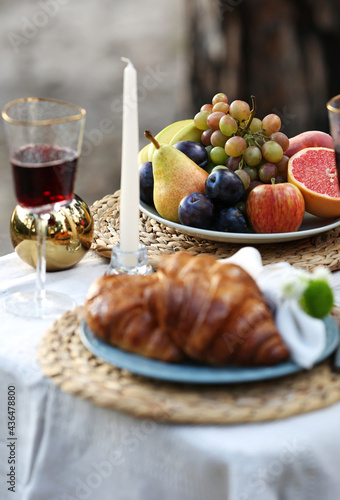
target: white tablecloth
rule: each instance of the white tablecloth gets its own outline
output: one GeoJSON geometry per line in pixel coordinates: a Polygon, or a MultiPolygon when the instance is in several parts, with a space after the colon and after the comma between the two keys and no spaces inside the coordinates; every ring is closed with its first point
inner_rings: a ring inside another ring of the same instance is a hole
{"type": "MultiPolygon", "coordinates": [[[[208,500],[337,500],[340,496],[340,404],[321,410],[275,422],[227,426],[204,426],[172,425],[151,420],[139,420],[121,413],[101,408],[63,392],[44,376],[36,360],[36,349],[40,338],[50,324],[50,320],[24,320],[8,315],[3,309],[3,299],[11,290],[34,286],[34,271],[13,254],[0,258],[0,490],[0,500],[208,500]],[[16,440],[11,439],[8,432],[7,394],[9,386],[14,386],[16,394],[16,440]],[[11,458],[15,459],[15,492],[10,491],[10,463],[11,458]]],[[[47,288],[67,292],[81,304],[89,285],[94,278],[104,273],[107,262],[90,252],[84,260],[71,270],[47,275],[47,288]]]]}

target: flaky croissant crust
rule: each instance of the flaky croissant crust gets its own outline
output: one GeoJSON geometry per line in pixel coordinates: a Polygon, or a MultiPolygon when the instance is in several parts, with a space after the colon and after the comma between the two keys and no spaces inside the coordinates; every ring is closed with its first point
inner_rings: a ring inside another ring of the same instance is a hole
{"type": "Polygon", "coordinates": [[[157,273],[146,276],[113,275],[100,277],[89,288],[86,299],[85,308],[86,321],[95,335],[108,343],[134,353],[164,361],[177,362],[187,358],[206,363],[217,365],[273,365],[285,361],[289,356],[289,352],[276,328],[273,318],[256,283],[247,272],[237,265],[218,262],[214,257],[204,254],[193,256],[183,251],[174,254],[162,256],[157,273]]]}

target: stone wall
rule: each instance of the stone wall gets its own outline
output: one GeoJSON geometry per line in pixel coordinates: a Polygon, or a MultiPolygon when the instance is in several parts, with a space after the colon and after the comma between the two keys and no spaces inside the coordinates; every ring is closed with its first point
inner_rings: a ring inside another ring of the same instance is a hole
{"type": "MultiPolygon", "coordinates": [[[[0,0],[0,59],[1,63],[0,80],[0,107],[10,100],[26,96],[41,96],[57,98],[79,104],[87,109],[87,118],[83,154],[79,167],[75,190],[88,204],[119,188],[120,178],[121,136],[121,105],[124,64],[120,60],[121,56],[129,57],[138,70],[140,143],[142,147],[146,142],[143,136],[143,130],[148,127],[156,133],[162,128],[173,121],[191,116],[186,98],[186,87],[184,19],[184,0],[142,0],[127,0],[123,2],[108,0],[91,1],[75,0],[0,0]],[[111,126],[103,128],[103,119],[107,120],[111,126]]],[[[2,123],[0,129],[0,255],[11,250],[8,231],[9,219],[15,205],[12,182],[2,123]]]]}

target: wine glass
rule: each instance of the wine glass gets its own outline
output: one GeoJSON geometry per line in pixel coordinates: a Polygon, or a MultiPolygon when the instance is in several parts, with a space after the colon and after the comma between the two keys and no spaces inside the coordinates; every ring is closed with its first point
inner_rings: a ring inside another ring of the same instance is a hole
{"type": "Polygon", "coordinates": [[[339,94],[328,101],[327,106],[331,135],[333,139],[334,146],[336,159],[336,164],[338,176],[339,184],[340,182],[340,94],[339,94]]]}
{"type": "Polygon", "coordinates": [[[37,247],[36,286],[34,291],[14,293],[7,298],[5,306],[8,311],[19,316],[39,318],[53,317],[71,308],[75,305],[71,298],[63,294],[45,290],[46,267],[45,248],[46,231],[50,213],[72,202],[77,164],[81,149],[85,123],[86,111],[78,106],[53,99],[29,97],[9,102],[3,109],[2,113],[12,169],[16,198],[20,206],[32,212],[35,220],[37,247]]]}

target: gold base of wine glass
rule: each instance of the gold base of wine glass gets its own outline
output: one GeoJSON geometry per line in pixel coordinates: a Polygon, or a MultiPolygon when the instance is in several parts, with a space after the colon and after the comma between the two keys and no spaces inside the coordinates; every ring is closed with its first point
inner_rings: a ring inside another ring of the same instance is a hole
{"type": "MultiPolygon", "coordinates": [[[[93,220],[88,206],[79,196],[75,195],[72,202],[58,211],[50,211],[46,239],[46,271],[58,271],[70,268],[77,264],[86,254],[91,246],[93,238],[93,220]]],[[[25,262],[36,269],[37,257],[36,232],[34,217],[30,211],[17,205],[12,214],[10,222],[10,236],[12,244],[18,256],[25,262]]]]}

